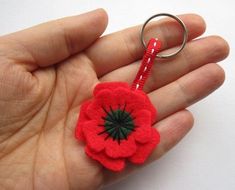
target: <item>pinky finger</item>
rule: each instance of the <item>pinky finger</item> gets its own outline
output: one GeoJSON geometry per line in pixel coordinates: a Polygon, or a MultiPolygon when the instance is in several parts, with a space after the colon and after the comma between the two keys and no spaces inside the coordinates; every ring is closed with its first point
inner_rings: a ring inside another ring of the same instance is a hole
{"type": "Polygon", "coordinates": [[[176,145],[190,130],[193,126],[194,121],[193,116],[188,110],[181,110],[168,117],[161,121],[155,124],[155,126],[158,130],[160,134],[161,138],[160,144],[158,146],[149,159],[149,162],[153,161],[159,158],[176,145]]]}

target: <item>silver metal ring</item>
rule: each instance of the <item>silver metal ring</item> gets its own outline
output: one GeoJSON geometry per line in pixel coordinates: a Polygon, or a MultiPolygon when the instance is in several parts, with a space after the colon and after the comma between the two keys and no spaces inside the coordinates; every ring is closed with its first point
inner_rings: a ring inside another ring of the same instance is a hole
{"type": "Polygon", "coordinates": [[[186,26],[182,20],[178,17],[174,15],[166,13],[160,13],[155,15],[154,15],[150,17],[150,18],[146,20],[142,27],[140,36],[141,40],[142,43],[145,48],[147,48],[146,44],[144,40],[144,31],[147,24],[153,19],[157,17],[164,16],[170,17],[177,21],[181,26],[182,27],[184,32],[183,35],[183,40],[181,45],[179,49],[175,52],[169,54],[163,55],[156,55],[156,57],[161,58],[169,58],[174,56],[181,52],[184,47],[185,47],[188,37],[188,31],[186,26]]]}

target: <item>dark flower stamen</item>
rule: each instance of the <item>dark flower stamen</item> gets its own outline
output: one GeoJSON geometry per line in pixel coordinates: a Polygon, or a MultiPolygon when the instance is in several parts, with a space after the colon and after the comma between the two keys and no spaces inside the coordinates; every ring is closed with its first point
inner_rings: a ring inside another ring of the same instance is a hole
{"type": "Polygon", "coordinates": [[[101,118],[104,120],[104,124],[98,126],[103,126],[104,128],[104,130],[97,134],[100,135],[105,133],[109,134],[105,137],[105,140],[112,136],[113,140],[117,140],[120,145],[121,139],[126,139],[126,141],[128,136],[131,132],[135,131],[135,126],[133,120],[135,119],[131,116],[132,112],[127,112],[126,109],[126,103],[123,108],[123,110],[119,104],[119,107],[115,110],[110,106],[108,112],[103,106],[102,108],[103,110],[106,114],[106,116],[101,118]]]}

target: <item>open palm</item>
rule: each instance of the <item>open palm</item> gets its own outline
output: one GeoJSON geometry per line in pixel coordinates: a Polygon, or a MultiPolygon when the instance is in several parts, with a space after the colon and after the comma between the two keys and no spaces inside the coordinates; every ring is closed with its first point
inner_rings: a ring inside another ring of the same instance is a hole
{"type": "MultiPolygon", "coordinates": [[[[134,78],[139,66],[140,60],[144,50],[139,40],[139,34],[140,26],[131,28],[105,36],[100,37],[107,25],[107,16],[104,10],[100,9],[78,16],[70,17],[47,23],[22,31],[1,37],[0,42],[0,189],[96,189],[102,185],[121,177],[137,168],[136,166],[129,166],[126,171],[118,174],[107,171],[100,165],[86,156],[84,152],[84,145],[74,138],[74,132],[81,104],[92,96],[92,91],[97,82],[108,81],[124,81],[131,83],[134,78]]],[[[212,36],[191,41],[203,33],[205,29],[204,21],[197,15],[188,14],[180,16],[187,26],[189,31],[189,41],[183,52],[172,60],[160,60],[154,66],[150,77],[144,89],[147,93],[158,111],[158,122],[152,125],[158,128],[161,135],[161,143],[151,156],[149,162],[157,159],[176,144],[190,129],[193,124],[193,117],[185,108],[206,96],[220,86],[224,79],[224,71],[215,63],[227,57],[229,49],[227,43],[220,37],[212,36]]],[[[173,48],[181,43],[182,30],[173,20],[162,20],[151,24],[146,33],[147,39],[157,34],[158,38],[162,40],[164,51],[173,48]]]]}

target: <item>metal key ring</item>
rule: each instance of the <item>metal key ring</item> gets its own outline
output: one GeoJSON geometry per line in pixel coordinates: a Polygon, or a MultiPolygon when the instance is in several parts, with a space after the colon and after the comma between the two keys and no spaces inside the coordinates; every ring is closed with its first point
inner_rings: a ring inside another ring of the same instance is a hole
{"type": "Polygon", "coordinates": [[[185,47],[188,37],[188,31],[186,26],[182,20],[178,17],[174,15],[166,13],[161,13],[154,15],[150,17],[150,18],[146,20],[141,29],[141,33],[140,35],[141,41],[144,47],[147,48],[146,44],[144,40],[144,31],[147,24],[153,19],[157,17],[164,16],[170,17],[177,21],[181,26],[182,27],[184,32],[183,35],[183,40],[181,45],[179,49],[176,51],[172,53],[164,55],[156,55],[157,58],[169,58],[174,56],[181,52],[184,47],[185,47]]]}

